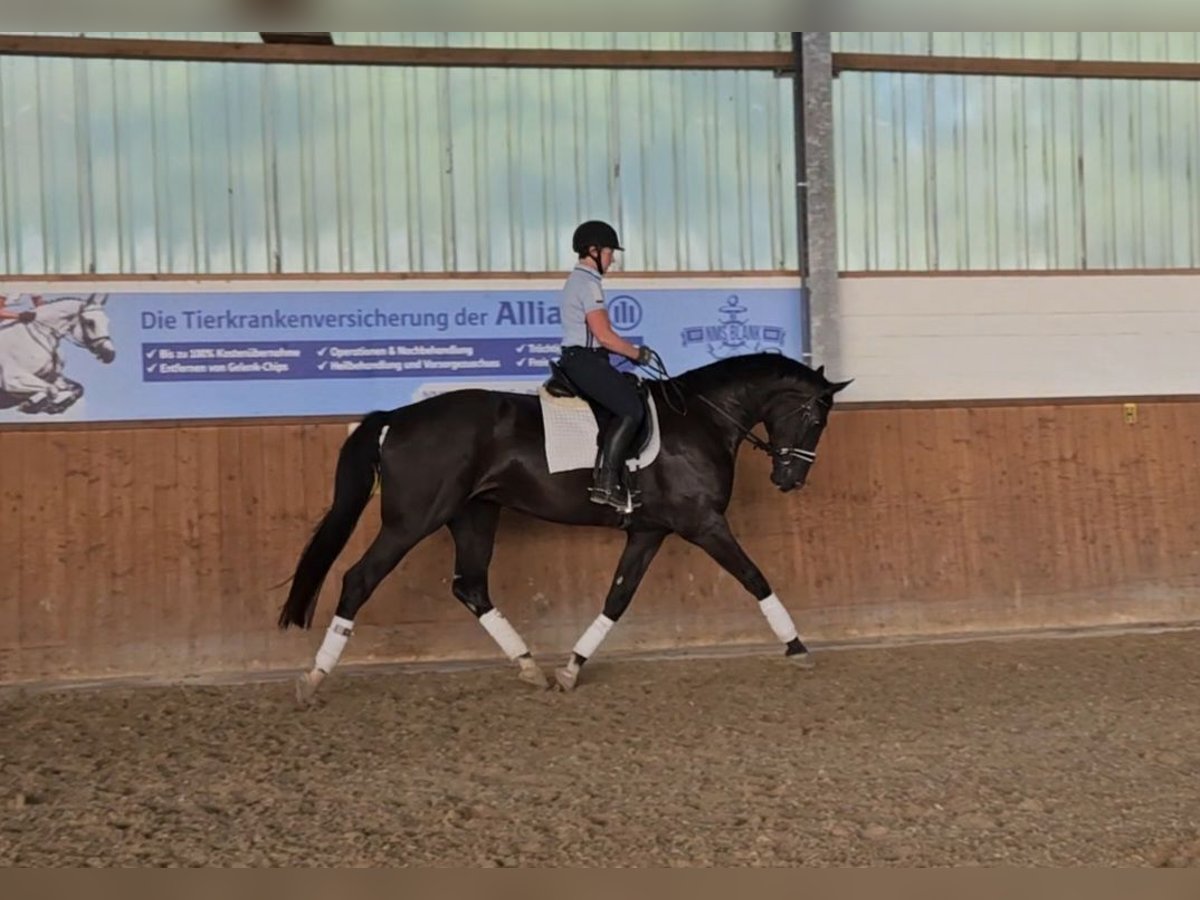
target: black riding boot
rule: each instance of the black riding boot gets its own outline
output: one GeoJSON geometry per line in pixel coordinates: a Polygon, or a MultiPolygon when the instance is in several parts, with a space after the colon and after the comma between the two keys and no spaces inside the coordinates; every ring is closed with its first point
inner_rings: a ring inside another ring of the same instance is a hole
{"type": "Polygon", "coordinates": [[[621,469],[625,464],[631,443],[635,439],[639,425],[636,419],[622,418],[612,425],[606,437],[592,487],[589,492],[590,500],[595,503],[610,505],[620,510],[626,510],[628,499],[621,487],[620,479],[621,469]]]}

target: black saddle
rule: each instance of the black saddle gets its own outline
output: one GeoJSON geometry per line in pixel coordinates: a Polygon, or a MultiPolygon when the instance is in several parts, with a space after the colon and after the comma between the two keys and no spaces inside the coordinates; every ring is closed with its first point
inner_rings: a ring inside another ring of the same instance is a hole
{"type": "Polygon", "coordinates": [[[550,395],[562,398],[579,397],[580,393],[555,360],[549,360],[550,376],[545,382],[543,386],[550,395]]]}
{"type": "MultiPolygon", "coordinates": [[[[614,417],[612,413],[579,390],[557,363],[549,359],[550,377],[542,384],[549,395],[561,398],[579,398],[588,403],[596,417],[598,429],[597,442],[601,446],[608,426],[614,417]]],[[[632,373],[623,371],[622,375],[632,383],[641,403],[643,411],[642,423],[637,436],[631,446],[631,456],[638,456],[650,441],[652,421],[648,402],[649,392],[644,382],[632,373]]]]}

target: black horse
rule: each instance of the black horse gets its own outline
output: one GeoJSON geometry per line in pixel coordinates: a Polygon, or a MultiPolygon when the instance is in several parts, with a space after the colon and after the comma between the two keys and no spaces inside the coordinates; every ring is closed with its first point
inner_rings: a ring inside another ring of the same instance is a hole
{"type": "Polygon", "coordinates": [[[643,504],[629,515],[588,501],[589,470],[548,473],[539,400],[536,396],[484,390],[465,390],[439,395],[395,410],[370,412],[346,440],[337,461],[333,503],[314,531],[297,564],[278,625],[310,627],[324,579],[352,533],[376,486],[381,492],[381,529],[362,558],[345,573],[339,603],[312,670],[298,678],[297,699],[306,703],[341,655],[357,613],[381,581],[417,543],[447,525],[457,548],[452,592],[476,617],[509,658],[519,663],[521,679],[543,688],[550,685],[520,637],[490,601],[487,577],[502,506],[556,523],[623,528],[628,538],[601,613],[579,640],[566,666],[555,673],[563,690],[573,689],[581,667],[627,608],[647,568],[667,536],[673,532],[703,549],[752,594],[787,654],[806,664],[809,656],[788,615],[761,572],[735,540],[724,515],[732,494],[736,454],[743,439],[772,454],[772,482],[784,493],[804,484],[837,392],[850,384],[828,382],[822,371],[776,353],[730,357],[669,379],[645,381],[658,409],[661,437],[659,457],[639,475],[643,504]],[[767,428],[766,443],[749,432],[760,422],[767,428]]]}

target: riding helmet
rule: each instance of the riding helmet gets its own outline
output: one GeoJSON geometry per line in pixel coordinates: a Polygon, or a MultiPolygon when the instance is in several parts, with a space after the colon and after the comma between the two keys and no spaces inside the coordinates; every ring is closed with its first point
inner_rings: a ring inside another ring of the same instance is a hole
{"type": "Polygon", "coordinates": [[[578,226],[573,235],[572,244],[573,249],[576,254],[586,253],[588,247],[609,248],[623,251],[624,249],[620,244],[618,235],[615,229],[606,222],[598,220],[590,220],[578,226]]]}

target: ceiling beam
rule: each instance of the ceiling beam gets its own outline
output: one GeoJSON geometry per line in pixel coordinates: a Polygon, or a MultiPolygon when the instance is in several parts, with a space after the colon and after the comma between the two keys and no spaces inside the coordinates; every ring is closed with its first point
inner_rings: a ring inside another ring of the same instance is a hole
{"type": "Polygon", "coordinates": [[[331,32],[259,32],[264,43],[269,44],[329,45],[334,45],[331,32]]]}
{"type": "Polygon", "coordinates": [[[975,75],[1052,78],[1200,81],[1200,62],[1164,62],[1007,58],[865,53],[833,53],[834,75],[846,71],[905,73],[936,75],[975,75]]]}
{"type": "Polygon", "coordinates": [[[518,49],[508,48],[298,44],[294,43],[251,43],[177,40],[60,37],[0,34],[0,55],[10,55],[147,60],[397,66],[606,69],[740,70],[791,71],[792,59],[789,51],[633,50],[518,49]]]}
{"type": "MultiPolygon", "coordinates": [[[[42,36],[0,33],[0,55],[221,62],[489,68],[703,70],[755,70],[789,74],[793,68],[792,55],[786,51],[518,49],[512,48],[391,46],[383,45],[333,45],[330,33],[266,33],[261,33],[264,43],[42,36]]],[[[838,52],[833,54],[833,73],[852,71],[925,74],[1094,79],[1200,81],[1200,63],[1004,58],[838,52]]]]}

